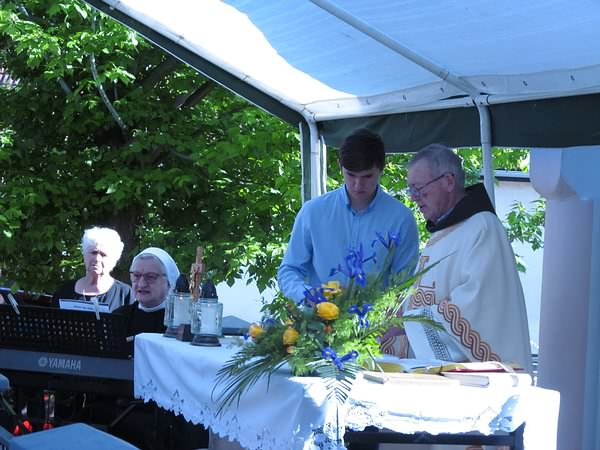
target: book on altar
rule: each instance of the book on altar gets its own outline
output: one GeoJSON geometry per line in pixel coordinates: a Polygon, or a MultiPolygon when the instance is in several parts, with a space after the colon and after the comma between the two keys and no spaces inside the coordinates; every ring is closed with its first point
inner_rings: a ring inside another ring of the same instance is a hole
{"type": "Polygon", "coordinates": [[[435,374],[408,373],[396,372],[388,372],[362,371],[363,378],[366,380],[382,384],[392,384],[434,386],[457,386],[461,384],[459,380],[445,377],[435,374]]]}
{"type": "Polygon", "coordinates": [[[500,372],[498,373],[507,372],[522,371],[522,368],[513,364],[507,364],[494,361],[474,362],[453,362],[434,359],[427,359],[427,360],[408,358],[400,358],[390,355],[383,355],[375,360],[383,372],[402,372],[409,373],[440,374],[443,372],[500,372]]]}
{"type": "Polygon", "coordinates": [[[525,372],[476,372],[454,371],[449,371],[440,373],[447,378],[459,381],[461,385],[467,386],[484,387],[513,387],[532,386],[532,378],[530,374],[525,372]]]}

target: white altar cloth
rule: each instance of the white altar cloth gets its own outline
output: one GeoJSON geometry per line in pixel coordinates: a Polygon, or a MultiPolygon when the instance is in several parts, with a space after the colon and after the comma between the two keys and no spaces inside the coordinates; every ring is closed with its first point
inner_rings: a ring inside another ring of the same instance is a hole
{"type": "Polygon", "coordinates": [[[345,448],[340,436],[344,426],[354,430],[361,430],[370,425],[403,433],[427,432],[432,434],[476,431],[486,434],[502,431],[512,431],[526,420],[524,441],[526,450],[551,450],[556,448],[556,430],[558,418],[559,396],[557,392],[534,387],[492,389],[458,386],[403,385],[377,384],[358,378],[353,388],[344,411],[340,411],[340,430],[336,426],[336,407],[327,401],[323,379],[310,377],[292,377],[283,370],[271,377],[268,388],[266,379],[259,382],[235,404],[218,417],[216,413],[218,406],[213,391],[217,371],[239,348],[233,339],[221,339],[223,347],[198,347],[156,334],[142,334],[135,337],[134,380],[134,395],[147,401],[154,400],[159,406],[183,415],[187,420],[210,427],[213,433],[240,443],[242,447],[253,450],[308,449],[340,450],[345,448]]]}

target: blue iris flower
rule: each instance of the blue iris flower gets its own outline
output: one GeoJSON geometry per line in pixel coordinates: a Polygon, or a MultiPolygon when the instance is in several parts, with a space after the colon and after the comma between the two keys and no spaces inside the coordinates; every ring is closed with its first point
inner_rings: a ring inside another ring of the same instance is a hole
{"type": "Polygon", "coordinates": [[[324,294],[324,290],[321,286],[317,288],[304,289],[304,294],[305,298],[297,303],[300,306],[303,302],[310,306],[316,305],[323,302],[328,301],[324,294]]]}
{"type": "Polygon", "coordinates": [[[266,329],[272,326],[276,323],[274,319],[270,317],[266,318],[264,318],[262,322],[262,326],[265,330],[266,329]]]}
{"type": "Polygon", "coordinates": [[[373,247],[378,241],[388,250],[394,246],[396,247],[400,245],[400,233],[388,232],[387,235],[387,240],[381,232],[376,232],[377,239],[373,240],[371,246],[373,247]]]}
{"type": "Polygon", "coordinates": [[[340,271],[350,279],[354,278],[359,285],[363,287],[366,285],[366,274],[363,268],[363,264],[368,261],[375,258],[375,253],[369,257],[365,259],[362,245],[361,243],[358,249],[350,249],[344,259],[345,267],[340,264],[337,268],[332,269],[330,273],[330,277],[340,271]]]}
{"type": "Polygon", "coordinates": [[[356,359],[358,355],[357,351],[353,350],[349,352],[345,355],[340,358],[334,350],[330,347],[325,347],[322,351],[322,357],[327,359],[331,359],[340,371],[344,369],[343,363],[348,361],[352,361],[356,359]]]}
{"type": "Polygon", "coordinates": [[[359,322],[359,326],[362,328],[368,328],[370,325],[369,321],[366,317],[369,311],[373,311],[372,305],[367,303],[367,304],[363,305],[362,309],[356,305],[352,305],[348,310],[349,313],[353,313],[357,314],[359,322]]]}

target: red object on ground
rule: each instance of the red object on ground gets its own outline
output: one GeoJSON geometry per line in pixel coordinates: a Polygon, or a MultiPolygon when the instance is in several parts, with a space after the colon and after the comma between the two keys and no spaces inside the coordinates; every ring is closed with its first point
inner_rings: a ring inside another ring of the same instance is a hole
{"type": "MultiPolygon", "coordinates": [[[[33,432],[33,428],[31,424],[28,420],[24,420],[22,423],[29,433],[33,432]]],[[[18,436],[23,434],[23,433],[19,425],[18,423],[13,430],[13,435],[18,436]]]]}

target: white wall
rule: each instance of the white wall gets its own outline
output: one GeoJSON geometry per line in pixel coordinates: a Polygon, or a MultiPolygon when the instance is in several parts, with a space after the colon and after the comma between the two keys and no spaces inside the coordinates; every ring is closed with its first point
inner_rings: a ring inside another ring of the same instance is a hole
{"type": "Polygon", "coordinates": [[[247,275],[244,278],[235,282],[233,286],[229,286],[225,283],[219,283],[216,287],[219,300],[223,305],[223,317],[232,315],[250,322],[260,321],[261,317],[260,310],[262,306],[262,299],[269,303],[275,295],[275,290],[269,289],[260,293],[255,283],[247,284],[247,275]]]}
{"type": "MultiPolygon", "coordinates": [[[[529,245],[516,242],[512,244],[515,254],[520,255],[527,271],[520,274],[522,284],[525,295],[533,353],[538,353],[539,339],[539,326],[541,291],[543,248],[534,252],[529,245]]],[[[534,190],[529,181],[503,181],[495,185],[496,209],[498,217],[504,222],[506,217],[512,206],[517,200],[523,203],[526,209],[530,211],[534,209],[532,202],[540,198],[539,194],[534,190]]]]}

